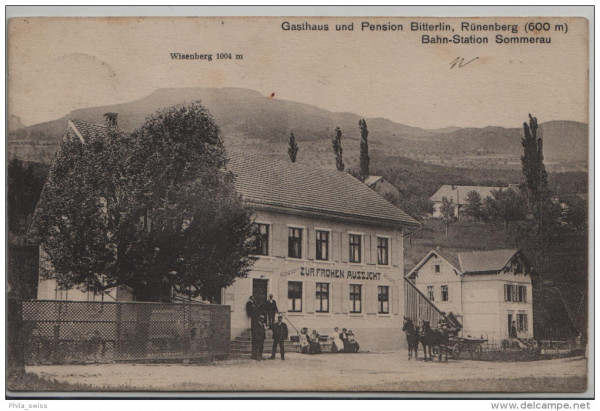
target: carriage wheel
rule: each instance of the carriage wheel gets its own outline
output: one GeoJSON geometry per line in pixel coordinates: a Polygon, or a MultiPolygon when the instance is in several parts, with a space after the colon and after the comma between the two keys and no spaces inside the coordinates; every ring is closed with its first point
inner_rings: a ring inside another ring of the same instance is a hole
{"type": "Polygon", "coordinates": [[[432,351],[434,356],[439,356],[441,352],[440,347],[438,346],[433,346],[432,349],[433,347],[432,351]]]}
{"type": "Polygon", "coordinates": [[[460,344],[457,344],[452,347],[452,354],[454,359],[458,359],[461,351],[461,347],[460,344]]]}
{"type": "Polygon", "coordinates": [[[482,349],[481,345],[477,344],[474,344],[469,347],[469,351],[471,356],[471,359],[480,359],[482,354],[482,349]]]}

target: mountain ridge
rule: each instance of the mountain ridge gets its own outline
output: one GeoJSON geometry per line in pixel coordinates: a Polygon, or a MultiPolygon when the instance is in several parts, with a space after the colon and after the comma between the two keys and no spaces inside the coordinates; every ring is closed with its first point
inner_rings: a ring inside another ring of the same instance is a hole
{"type": "MultiPolygon", "coordinates": [[[[309,153],[327,150],[337,125],[342,129],[344,148],[351,157],[355,154],[360,138],[358,120],[362,117],[354,113],[329,111],[313,105],[263,95],[255,90],[230,87],[218,88],[161,88],[140,99],[131,102],[77,109],[59,119],[11,130],[8,137],[9,145],[57,145],[68,120],[77,119],[101,124],[105,112],[119,112],[119,127],[126,130],[132,130],[141,125],[146,117],[164,107],[199,100],[210,111],[221,130],[226,145],[236,147],[252,144],[268,150],[287,143],[289,133],[293,132],[299,144],[306,143],[302,149],[309,153]]],[[[461,127],[453,126],[437,129],[425,129],[395,122],[386,118],[366,118],[369,131],[369,142],[372,149],[396,154],[444,156],[469,156],[484,152],[499,155],[519,156],[521,149],[522,127],[508,128],[498,126],[474,127],[461,127]]],[[[565,120],[554,120],[539,124],[544,138],[545,157],[552,159],[586,161],[588,152],[588,124],[565,120]]],[[[26,146],[12,152],[18,157],[26,154],[26,146]]]]}

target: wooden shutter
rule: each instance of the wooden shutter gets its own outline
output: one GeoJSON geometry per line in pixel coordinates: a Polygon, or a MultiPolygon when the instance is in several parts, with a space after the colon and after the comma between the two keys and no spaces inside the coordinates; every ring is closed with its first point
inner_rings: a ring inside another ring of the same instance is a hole
{"type": "Polygon", "coordinates": [[[366,314],[376,314],[378,310],[378,294],[377,296],[378,289],[376,285],[364,285],[366,301],[365,302],[363,296],[363,301],[366,307],[366,314]]]}
{"type": "Polygon", "coordinates": [[[288,281],[285,280],[280,278],[279,281],[279,288],[278,286],[279,294],[278,298],[279,297],[276,301],[277,302],[278,310],[282,312],[287,312],[289,308],[288,303],[288,281]]]}
{"type": "Polygon", "coordinates": [[[398,315],[400,311],[400,307],[403,306],[403,295],[400,291],[400,287],[396,286],[394,286],[390,288],[391,293],[390,298],[390,304],[392,305],[391,309],[394,315],[398,315]]]}
{"type": "Polygon", "coordinates": [[[341,313],[342,307],[342,283],[330,283],[330,295],[332,306],[332,311],[335,315],[341,313]]]}
{"type": "Polygon", "coordinates": [[[332,231],[331,233],[332,249],[333,255],[332,257],[333,261],[340,261],[341,259],[341,249],[342,237],[342,233],[337,231],[332,231]]]}
{"type": "Polygon", "coordinates": [[[288,249],[288,227],[284,225],[278,225],[273,225],[272,231],[273,235],[273,243],[272,241],[273,248],[272,252],[273,256],[278,257],[287,257],[288,249]]]}
{"type": "Polygon", "coordinates": [[[311,280],[304,282],[303,293],[303,298],[306,308],[306,313],[314,313],[316,305],[316,283],[311,280]]]}
{"type": "Polygon", "coordinates": [[[341,261],[344,262],[348,262],[349,260],[349,237],[347,232],[342,230],[341,235],[341,261]]]}
{"type": "Polygon", "coordinates": [[[367,234],[366,233],[363,237],[364,245],[363,247],[364,261],[365,264],[369,264],[373,261],[371,257],[372,244],[371,242],[372,236],[367,234]]]}
{"type": "MultiPolygon", "coordinates": [[[[370,263],[372,264],[376,264],[378,263],[377,254],[378,251],[377,246],[377,236],[372,236],[371,239],[370,258],[370,263]]],[[[389,254],[388,257],[389,259],[389,254]]]]}
{"type": "Polygon", "coordinates": [[[307,259],[312,260],[316,259],[316,230],[312,230],[306,229],[306,232],[308,248],[306,251],[305,255],[307,259]]]}
{"type": "Polygon", "coordinates": [[[389,251],[391,261],[390,261],[392,266],[398,266],[399,262],[400,253],[404,250],[399,246],[400,243],[399,236],[395,235],[391,237],[389,241],[389,246],[393,242],[395,247],[390,246],[389,251]]]}
{"type": "Polygon", "coordinates": [[[349,288],[349,284],[345,283],[342,283],[342,294],[341,292],[342,300],[342,313],[348,313],[350,310],[351,306],[350,301],[349,288]]]}

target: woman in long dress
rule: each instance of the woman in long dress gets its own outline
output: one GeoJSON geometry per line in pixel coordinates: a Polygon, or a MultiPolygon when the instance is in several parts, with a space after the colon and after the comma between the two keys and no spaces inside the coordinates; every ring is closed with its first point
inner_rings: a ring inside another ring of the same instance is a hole
{"type": "Polygon", "coordinates": [[[308,337],[310,347],[309,349],[309,353],[312,354],[320,354],[323,352],[322,351],[319,340],[319,335],[316,330],[313,330],[312,334],[308,337]]]}
{"type": "Polygon", "coordinates": [[[331,336],[330,335],[330,340],[332,344],[331,348],[331,352],[334,353],[344,352],[344,345],[342,341],[339,336],[340,335],[339,328],[335,327],[333,332],[331,336]]]}
{"type": "Polygon", "coordinates": [[[301,353],[306,354],[309,352],[309,345],[308,334],[307,336],[308,329],[306,328],[302,328],[299,338],[301,353]]]}

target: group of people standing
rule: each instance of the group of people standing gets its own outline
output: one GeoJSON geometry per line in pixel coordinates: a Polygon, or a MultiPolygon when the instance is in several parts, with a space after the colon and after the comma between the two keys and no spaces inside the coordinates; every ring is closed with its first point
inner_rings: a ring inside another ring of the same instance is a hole
{"type": "MultiPolygon", "coordinates": [[[[327,338],[331,343],[331,353],[355,353],[359,351],[359,346],[352,331],[345,328],[340,332],[338,327],[335,327],[332,335],[327,338]]],[[[309,335],[308,330],[306,327],[301,330],[300,337],[300,342],[301,352],[307,354],[321,354],[322,350],[320,342],[320,336],[316,330],[313,330],[309,335]]]]}
{"type": "MultiPolygon", "coordinates": [[[[281,360],[285,360],[285,352],[284,343],[288,336],[288,330],[287,326],[283,321],[283,315],[277,315],[277,321],[275,321],[275,315],[279,313],[276,302],[271,294],[266,302],[262,303],[256,302],[254,296],[250,296],[246,306],[246,310],[250,323],[250,327],[252,338],[252,358],[258,361],[263,360],[263,352],[267,329],[272,330],[273,338],[273,343],[271,355],[268,359],[275,359],[278,345],[280,348],[281,360]]],[[[333,333],[327,338],[331,343],[331,353],[355,353],[359,351],[359,346],[352,331],[345,328],[340,332],[339,328],[335,327],[333,333]]],[[[323,353],[320,341],[321,336],[315,329],[309,335],[308,328],[304,327],[300,333],[299,339],[301,352],[307,354],[319,354],[323,353]]]]}
{"type": "Polygon", "coordinates": [[[273,295],[269,295],[269,299],[263,304],[256,303],[252,295],[246,305],[246,311],[250,321],[252,348],[252,358],[257,361],[264,360],[263,356],[264,342],[266,338],[266,328],[272,330],[273,338],[272,355],[268,359],[275,359],[278,345],[280,349],[281,359],[285,360],[285,352],[284,343],[288,336],[288,331],[287,326],[283,321],[283,316],[279,314],[275,322],[275,315],[278,311],[276,302],[273,298],[273,295]]]}

